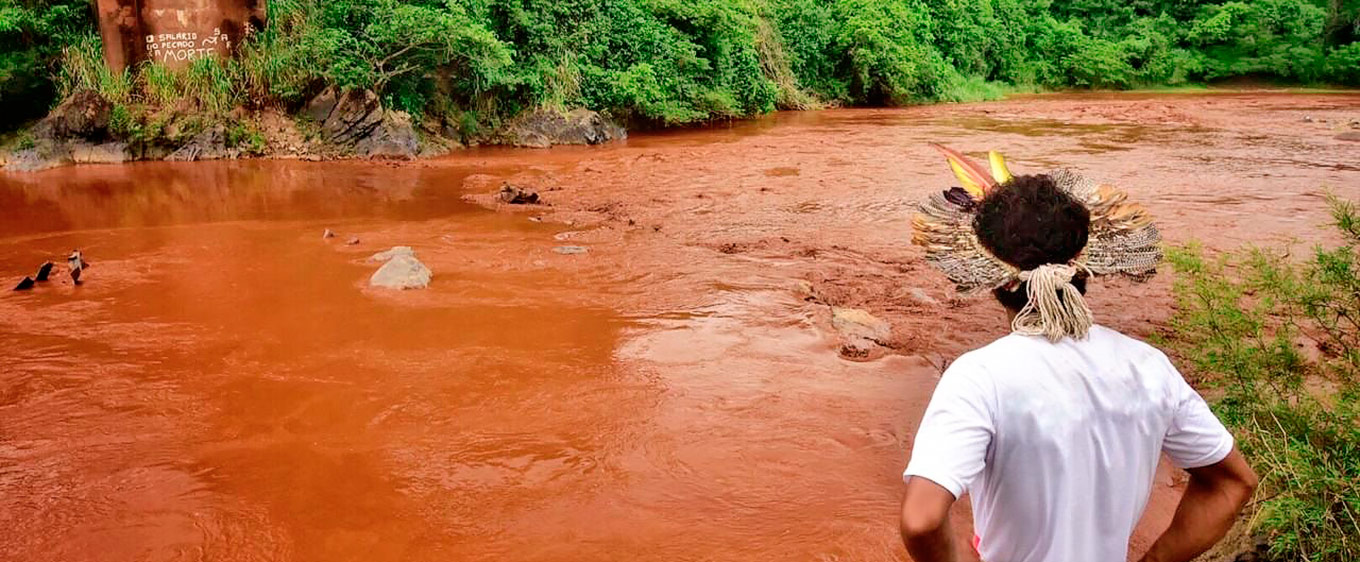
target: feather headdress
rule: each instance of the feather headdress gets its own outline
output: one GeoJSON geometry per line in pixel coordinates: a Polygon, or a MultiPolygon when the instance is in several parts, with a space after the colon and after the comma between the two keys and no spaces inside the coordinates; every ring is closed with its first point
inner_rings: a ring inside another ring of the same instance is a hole
{"type": "MultiPolygon", "coordinates": [[[[980,242],[974,229],[974,219],[978,205],[990,192],[1012,179],[1004,158],[995,151],[989,152],[989,167],[984,167],[955,150],[939,145],[933,145],[944,154],[961,186],[934,193],[918,205],[919,212],[913,219],[913,243],[924,247],[928,261],[945,273],[961,292],[970,293],[1015,285],[1033,276],[1035,270],[1024,272],[991,254],[980,242]]],[[[1088,208],[1091,220],[1087,245],[1072,263],[1054,265],[1084,270],[1096,276],[1120,274],[1142,280],[1151,276],[1162,257],[1159,233],[1143,206],[1129,201],[1125,192],[1109,185],[1096,183],[1068,169],[1058,169],[1048,173],[1057,187],[1088,208]]]]}

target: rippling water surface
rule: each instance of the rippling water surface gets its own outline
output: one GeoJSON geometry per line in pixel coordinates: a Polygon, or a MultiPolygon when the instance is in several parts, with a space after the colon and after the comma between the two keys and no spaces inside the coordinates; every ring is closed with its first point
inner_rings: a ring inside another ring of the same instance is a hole
{"type": "MultiPolygon", "coordinates": [[[[32,291],[0,295],[0,560],[165,560],[902,560],[894,516],[910,437],[945,359],[1002,333],[1000,314],[984,302],[958,300],[907,245],[910,202],[949,178],[924,143],[939,139],[971,150],[1004,147],[1022,171],[1060,163],[1100,171],[1150,204],[1172,239],[1207,238],[1212,245],[1291,238],[1323,240],[1321,188],[1355,192],[1360,144],[1333,140],[1345,118],[1360,118],[1360,96],[1125,97],[1020,99],[996,104],[783,115],[726,129],[641,135],[617,147],[536,151],[484,150],[406,164],[268,162],[154,163],[0,175],[0,273],[8,284],[79,247],[93,264],[77,287],[62,270],[32,291]],[[894,335],[865,362],[839,358],[840,337],[828,322],[830,306],[862,307],[892,323],[894,335]],[[370,255],[395,245],[410,245],[435,274],[426,290],[393,292],[367,288],[370,255]],[[480,204],[503,180],[538,188],[552,206],[499,212],[480,204]],[[1334,118],[1333,126],[1300,123],[1303,112],[1334,118]],[[557,254],[564,244],[587,246],[587,254],[557,254]]],[[[1170,310],[1165,278],[1145,287],[1119,285],[1093,298],[1105,322],[1136,333],[1152,332],[1170,310]]],[[[1177,481],[1163,473],[1136,549],[1167,519],[1177,481]]]]}

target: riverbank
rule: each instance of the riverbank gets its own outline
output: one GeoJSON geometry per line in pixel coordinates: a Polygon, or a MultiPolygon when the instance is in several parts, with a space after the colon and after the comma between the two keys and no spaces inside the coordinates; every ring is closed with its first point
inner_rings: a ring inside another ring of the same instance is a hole
{"type": "Polygon", "coordinates": [[[488,144],[538,148],[566,145],[594,145],[627,138],[625,128],[594,111],[542,109],[523,114],[477,137],[460,137],[457,132],[413,122],[408,113],[385,109],[372,91],[327,89],[308,101],[298,114],[291,115],[271,109],[251,110],[240,107],[219,118],[201,115],[191,106],[158,110],[144,109],[135,117],[94,90],[78,90],[41,121],[0,141],[0,169],[29,172],[76,164],[114,164],[137,161],[197,161],[250,158],[294,159],[314,161],[351,158],[405,160],[438,156],[472,145],[488,144]]]}
{"type": "MultiPolygon", "coordinates": [[[[199,59],[176,71],[152,62],[113,72],[106,66],[89,7],[85,0],[59,0],[12,6],[0,28],[1,131],[13,129],[91,91],[109,104],[109,135],[75,140],[68,136],[18,135],[13,144],[23,148],[54,140],[56,159],[85,162],[166,157],[185,147],[179,158],[254,155],[324,157],[336,152],[386,156],[443,151],[454,143],[483,144],[539,110],[586,108],[630,129],[660,129],[759,117],[773,111],[834,106],[888,107],[994,99],[1015,91],[1189,86],[1231,80],[1360,86],[1360,8],[1303,0],[1185,2],[1154,0],[1131,7],[1125,2],[1097,0],[1077,5],[990,0],[754,0],[558,2],[511,0],[429,2],[409,0],[280,0],[269,2],[266,17],[232,39],[232,57],[199,59]],[[349,146],[350,133],[333,140],[307,109],[328,92],[349,92],[377,104],[358,121],[381,132],[362,146],[349,146]]],[[[28,167],[42,166],[42,150],[17,159],[28,167]]]]}
{"type": "MultiPolygon", "coordinates": [[[[0,169],[28,172],[75,164],[113,164],[137,161],[197,161],[250,158],[289,159],[312,161],[347,159],[409,160],[441,157],[472,146],[503,146],[541,148],[571,145],[595,145],[627,139],[628,132],[622,125],[595,111],[546,109],[526,113],[476,138],[460,137],[456,131],[415,124],[407,113],[384,109],[373,92],[326,90],[308,102],[299,114],[291,116],[274,110],[249,111],[239,107],[225,123],[205,119],[188,110],[170,110],[148,115],[142,123],[127,124],[114,105],[92,91],[80,91],[31,128],[0,138],[0,169]]],[[[1308,88],[1230,88],[1182,87],[1112,92],[1019,93],[1008,96],[1014,101],[1055,99],[1120,100],[1174,96],[1220,97],[1347,94],[1358,94],[1356,90],[1308,88]]],[[[1360,141],[1360,117],[1328,122],[1327,117],[1303,115],[1300,121],[1329,124],[1340,140],[1360,141]]],[[[736,121],[713,127],[742,126],[736,121]]]]}
{"type": "MultiPolygon", "coordinates": [[[[1335,138],[1360,114],[1360,95],[1231,95],[1049,96],[974,104],[780,113],[727,126],[636,134],[624,142],[544,151],[478,147],[419,161],[298,162],[258,160],[67,167],[29,175],[0,171],[0,261],[15,280],[45,260],[79,247],[93,264],[79,288],[58,280],[29,292],[0,292],[0,338],[9,362],[0,375],[0,459],[7,463],[0,512],[13,514],[0,553],[35,562],[133,558],[168,561],[191,551],[216,560],[394,561],[643,559],[728,561],[845,559],[904,561],[896,526],[906,452],[944,361],[1007,332],[1005,318],[991,301],[960,298],[909,243],[913,203],[954,180],[928,141],[970,150],[1000,149],[1018,174],[1069,166],[1122,187],[1148,207],[1171,244],[1200,239],[1212,251],[1280,240],[1332,242],[1323,188],[1360,197],[1356,143],[1335,138]],[[434,274],[427,289],[389,293],[368,288],[372,253],[409,245],[434,274]],[[498,204],[495,194],[507,183],[540,193],[541,205],[498,204]]],[[[1175,304],[1169,271],[1143,285],[1115,280],[1092,286],[1090,302],[1100,323],[1143,338],[1165,333],[1175,304]]],[[[1130,550],[1136,557],[1168,522],[1184,478],[1163,466],[1130,550]]],[[[969,532],[966,505],[955,518],[962,542],[969,532]]]]}

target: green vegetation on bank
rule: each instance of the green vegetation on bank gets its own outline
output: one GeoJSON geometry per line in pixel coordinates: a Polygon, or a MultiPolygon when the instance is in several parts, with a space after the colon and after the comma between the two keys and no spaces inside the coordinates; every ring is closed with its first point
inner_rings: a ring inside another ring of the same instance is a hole
{"type": "Polygon", "coordinates": [[[625,121],[662,126],[827,104],[888,105],[994,97],[1009,88],[1123,88],[1188,84],[1234,77],[1360,86],[1360,0],[1337,0],[271,0],[267,28],[247,40],[237,61],[199,63],[184,76],[169,76],[148,64],[125,77],[97,70],[99,43],[87,0],[0,0],[0,98],[7,106],[0,129],[39,115],[73,87],[91,87],[124,104],[188,103],[210,112],[237,105],[295,108],[327,85],[376,90],[388,105],[469,133],[526,109],[547,106],[580,106],[607,111],[625,121]]]}
{"type": "Polygon", "coordinates": [[[1207,260],[1198,248],[1182,248],[1172,253],[1179,309],[1173,321],[1172,345],[1193,364],[1217,411],[1239,439],[1238,444],[1263,479],[1249,521],[1253,531],[1269,539],[1269,560],[1324,562],[1360,561],[1360,264],[1356,252],[1360,242],[1360,218],[1351,202],[1333,200],[1335,222],[1346,243],[1334,249],[1316,248],[1304,262],[1290,261],[1287,253],[1257,248],[1207,260]]]}

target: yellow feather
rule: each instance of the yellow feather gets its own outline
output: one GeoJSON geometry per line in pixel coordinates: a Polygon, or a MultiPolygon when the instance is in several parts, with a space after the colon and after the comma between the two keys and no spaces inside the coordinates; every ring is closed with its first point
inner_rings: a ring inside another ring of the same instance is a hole
{"type": "Polygon", "coordinates": [[[960,182],[962,188],[966,190],[974,199],[981,200],[985,195],[986,191],[984,187],[972,178],[970,174],[955,160],[950,159],[949,162],[951,168],[960,182]]]}
{"type": "Polygon", "coordinates": [[[992,176],[996,180],[998,184],[1003,184],[1013,180],[1013,175],[1008,169],[1003,155],[996,151],[989,151],[989,158],[992,176]]]}

